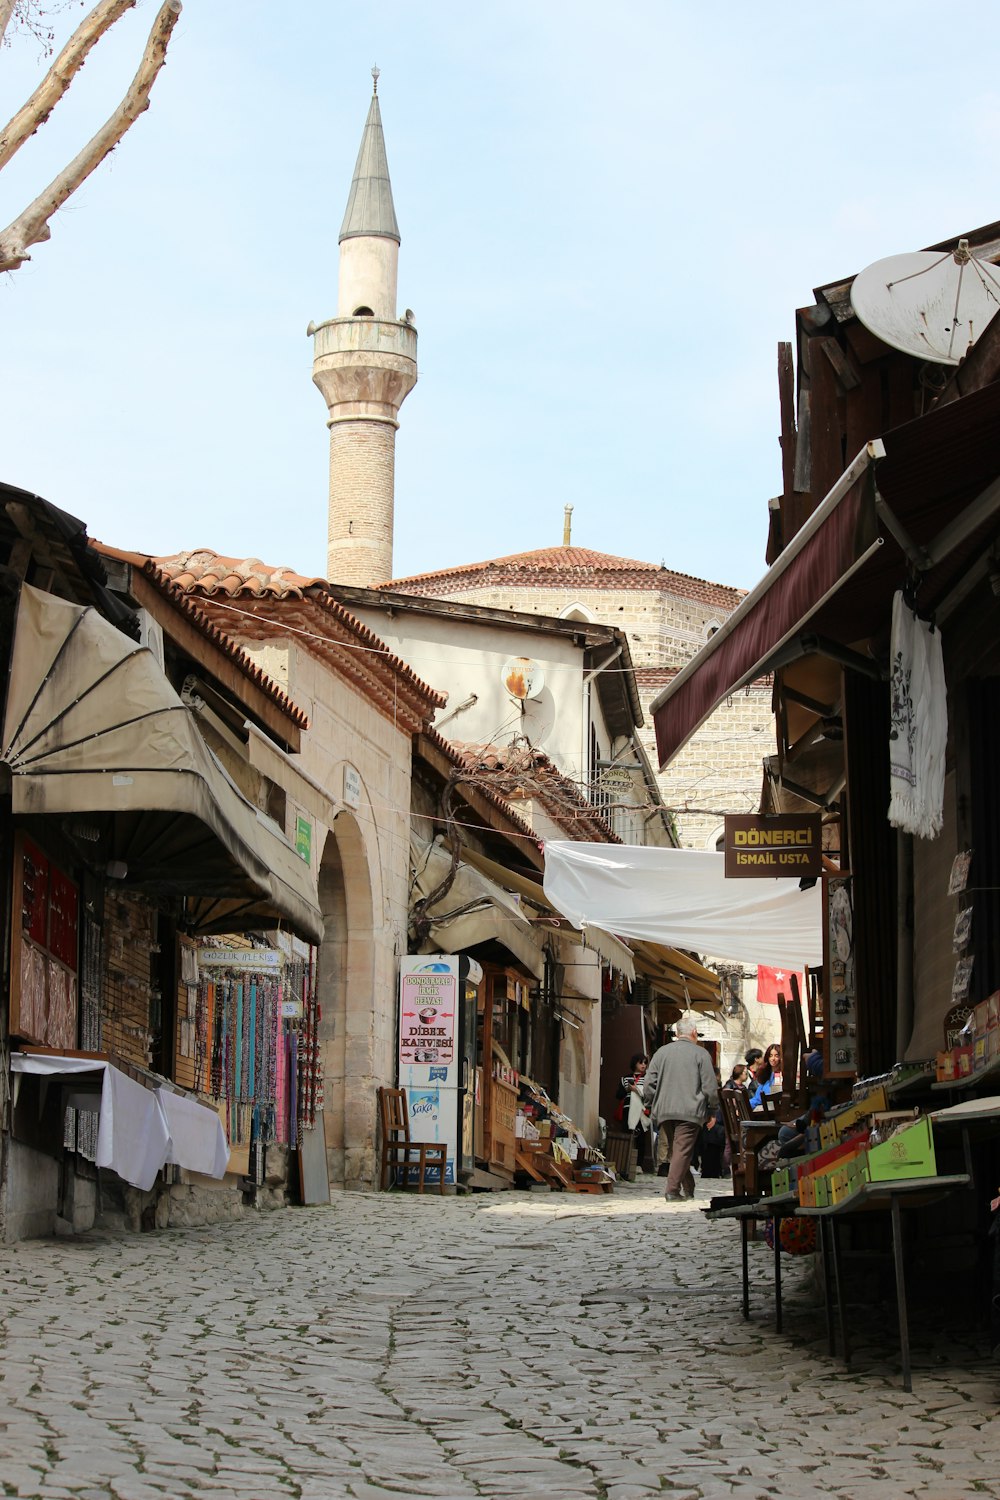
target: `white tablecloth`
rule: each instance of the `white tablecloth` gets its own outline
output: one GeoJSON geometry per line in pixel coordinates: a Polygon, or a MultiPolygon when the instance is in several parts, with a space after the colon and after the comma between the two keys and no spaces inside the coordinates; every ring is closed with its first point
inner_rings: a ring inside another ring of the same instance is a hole
{"type": "Polygon", "coordinates": [[[101,1093],[73,1091],[68,1102],[77,1108],[98,1110],[99,1122],[95,1161],[98,1166],[111,1169],[126,1182],[144,1191],[151,1188],[160,1169],[169,1162],[219,1179],[224,1175],[229,1156],[229,1146],[218,1114],[189,1096],[160,1087],[150,1090],[104,1060],[34,1053],[12,1055],[11,1072],[67,1079],[86,1073],[101,1075],[101,1093]]]}

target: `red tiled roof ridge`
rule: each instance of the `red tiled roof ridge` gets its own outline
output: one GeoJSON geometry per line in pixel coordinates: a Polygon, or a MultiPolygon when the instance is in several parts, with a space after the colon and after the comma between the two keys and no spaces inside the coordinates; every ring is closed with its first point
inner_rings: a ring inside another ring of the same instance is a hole
{"type": "Polygon", "coordinates": [[[215,600],[221,595],[229,599],[240,597],[259,599],[269,597],[277,601],[313,602],[330,615],[362,646],[366,648],[431,707],[444,707],[448,696],[424,682],[403,659],[391,652],[386,643],[346,607],[327,592],[327,580],[302,575],[287,567],[273,568],[258,559],[238,559],[219,554],[208,548],[198,548],[151,560],[185,593],[215,600]]]}
{"type": "Polygon", "coordinates": [[[607,842],[622,843],[621,837],[615,833],[602,814],[583,795],[577,784],[559,770],[545,751],[537,747],[499,747],[490,743],[480,744],[458,741],[451,745],[468,770],[478,769],[488,774],[516,773],[523,768],[524,758],[530,760],[531,773],[540,773],[545,780],[536,788],[539,799],[556,821],[575,838],[589,838],[596,832],[607,842]],[[522,760],[522,766],[508,767],[508,756],[522,760]],[[555,795],[545,786],[546,782],[551,784],[555,795]]]}
{"type": "Polygon", "coordinates": [[[238,557],[221,554],[210,548],[200,547],[157,558],[158,562],[186,592],[224,592],[232,596],[242,592],[258,595],[270,593],[278,597],[304,593],[310,586],[325,585],[325,580],[300,574],[288,565],[272,566],[255,557],[238,557]]]}
{"type": "Polygon", "coordinates": [[[194,599],[175,583],[149,555],[124,550],[93,540],[92,544],[101,555],[114,558],[139,568],[143,573],[202,634],[228,656],[260,690],[264,692],[299,728],[308,729],[310,725],[309,717],[277,683],[255,663],[243,647],[199,608],[194,599]]]}
{"type": "Polygon", "coordinates": [[[681,585],[694,584],[702,588],[733,596],[737,601],[746,595],[746,590],[669,569],[665,565],[609,554],[571,545],[544,548],[397,578],[377,587],[385,591],[404,591],[407,586],[436,582],[451,578],[464,579],[493,570],[531,571],[572,574],[578,583],[581,571],[636,573],[647,575],[650,579],[671,580],[681,585]]]}

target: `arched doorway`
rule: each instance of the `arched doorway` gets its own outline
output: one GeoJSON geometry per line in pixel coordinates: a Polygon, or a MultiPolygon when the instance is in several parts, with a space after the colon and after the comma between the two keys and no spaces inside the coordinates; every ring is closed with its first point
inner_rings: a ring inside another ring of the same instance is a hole
{"type": "Polygon", "coordinates": [[[327,837],[319,874],[319,897],[326,931],[318,953],[317,993],[321,1010],[319,1033],[325,1076],[325,1133],[331,1185],[352,1188],[372,1187],[375,1179],[374,948],[372,883],[362,830],[349,812],[341,812],[327,837]]]}

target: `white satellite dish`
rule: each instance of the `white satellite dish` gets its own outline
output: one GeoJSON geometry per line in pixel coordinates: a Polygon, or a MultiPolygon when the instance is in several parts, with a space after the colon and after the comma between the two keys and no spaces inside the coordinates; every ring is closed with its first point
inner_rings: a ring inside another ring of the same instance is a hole
{"type": "Polygon", "coordinates": [[[961,240],[956,251],[906,253],[882,259],[865,268],[854,280],[850,297],[855,314],[872,333],[891,347],[918,358],[947,365],[958,365],[1000,307],[1000,275],[994,266],[971,255],[967,241],[961,240]]]}
{"type": "Polygon", "coordinates": [[[524,657],[509,658],[500,673],[502,685],[511,696],[522,701],[537,698],[544,687],[544,673],[542,667],[534,660],[524,657]]]}

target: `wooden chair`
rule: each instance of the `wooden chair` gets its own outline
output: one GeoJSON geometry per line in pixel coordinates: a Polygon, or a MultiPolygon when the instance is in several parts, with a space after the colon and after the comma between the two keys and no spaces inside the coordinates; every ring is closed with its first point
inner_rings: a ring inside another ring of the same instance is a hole
{"type": "Polygon", "coordinates": [[[382,1138],[380,1188],[386,1191],[388,1174],[394,1170],[398,1173],[397,1180],[402,1188],[409,1187],[411,1180],[411,1169],[416,1169],[417,1175],[416,1192],[424,1193],[427,1166],[437,1168],[439,1173],[439,1192],[444,1195],[447,1157],[447,1143],[414,1142],[410,1135],[409,1116],[405,1089],[379,1087],[377,1091],[382,1138]]]}
{"type": "Polygon", "coordinates": [[[608,1131],[604,1150],[605,1157],[614,1167],[619,1177],[630,1182],[635,1181],[638,1155],[632,1132],[608,1131]]]}
{"type": "Polygon", "coordinates": [[[734,1192],[754,1196],[761,1191],[770,1174],[762,1172],[758,1169],[757,1153],[764,1143],[777,1137],[780,1121],[773,1117],[765,1118],[751,1111],[748,1095],[744,1089],[722,1089],[720,1096],[728,1135],[730,1131],[734,1192]]]}
{"type": "Polygon", "coordinates": [[[807,997],[809,1020],[808,1046],[812,1050],[823,1050],[825,1037],[825,1002],[822,988],[823,978],[823,970],[821,966],[807,969],[807,997]]]}
{"type": "Polygon", "coordinates": [[[733,1188],[734,1194],[741,1195],[745,1193],[745,1165],[740,1134],[740,1120],[733,1097],[735,1093],[744,1091],[723,1088],[720,1092],[720,1103],[723,1121],[729,1147],[733,1188]]]}

